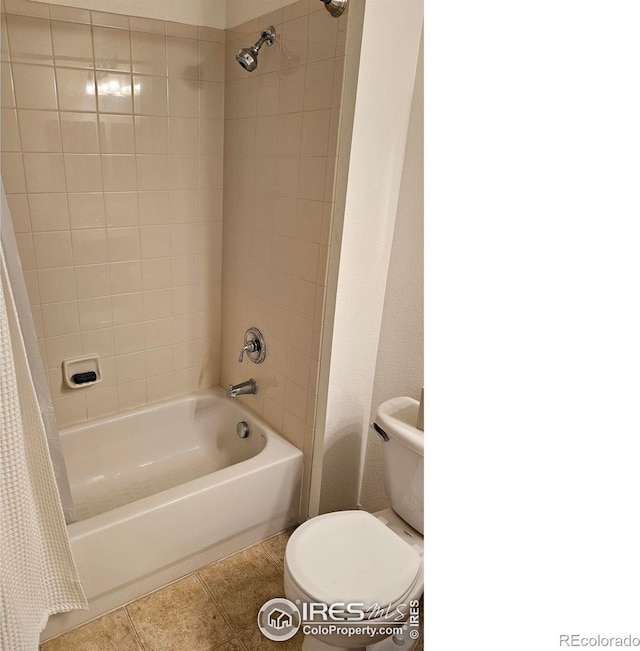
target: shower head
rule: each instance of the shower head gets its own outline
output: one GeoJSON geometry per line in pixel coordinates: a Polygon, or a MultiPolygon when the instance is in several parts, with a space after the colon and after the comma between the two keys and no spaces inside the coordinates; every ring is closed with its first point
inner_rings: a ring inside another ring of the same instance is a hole
{"type": "Polygon", "coordinates": [[[259,40],[251,47],[240,49],[236,55],[236,59],[238,62],[246,71],[251,72],[257,68],[257,60],[258,54],[262,46],[266,42],[270,47],[274,43],[276,35],[275,28],[271,26],[262,32],[259,40]]]}

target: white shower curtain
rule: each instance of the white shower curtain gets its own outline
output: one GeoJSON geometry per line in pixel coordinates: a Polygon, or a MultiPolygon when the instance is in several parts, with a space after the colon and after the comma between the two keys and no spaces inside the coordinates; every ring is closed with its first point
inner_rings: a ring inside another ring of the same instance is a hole
{"type": "MultiPolygon", "coordinates": [[[[51,614],[76,609],[87,609],[87,603],[72,556],[61,502],[49,448],[42,411],[30,369],[30,362],[23,334],[24,323],[19,317],[9,277],[5,252],[6,232],[3,232],[0,250],[1,273],[0,312],[0,649],[11,651],[34,651],[38,648],[39,636],[51,614]]],[[[6,226],[8,205],[2,188],[2,226],[6,226]]]]}
{"type": "Polygon", "coordinates": [[[47,441],[65,517],[65,522],[70,523],[76,520],[74,507],[69,485],[66,467],[54,413],[49,386],[37,339],[28,295],[18,251],[9,208],[3,186],[1,190],[0,234],[8,275],[8,280],[16,304],[17,316],[25,345],[28,362],[40,409],[47,437],[47,441]]]}

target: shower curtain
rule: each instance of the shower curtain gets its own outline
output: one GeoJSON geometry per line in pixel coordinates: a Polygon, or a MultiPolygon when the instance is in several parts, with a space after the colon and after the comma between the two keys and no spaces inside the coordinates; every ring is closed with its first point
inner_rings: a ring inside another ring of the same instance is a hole
{"type": "MultiPolygon", "coordinates": [[[[51,614],[76,609],[87,609],[87,603],[72,555],[49,445],[53,439],[52,433],[47,438],[46,419],[55,426],[50,400],[42,385],[39,392],[32,376],[31,364],[38,351],[12,228],[10,222],[5,194],[2,187],[0,266],[1,285],[0,292],[0,648],[15,651],[34,651],[38,648],[39,636],[51,614]],[[44,410],[40,400],[44,397],[46,401],[44,410]]],[[[36,370],[41,372],[44,383],[44,370],[38,356],[36,370]]]]}
{"type": "Polygon", "coordinates": [[[36,392],[39,406],[47,437],[47,441],[65,517],[68,524],[76,520],[74,508],[67,475],[66,467],[56,423],[49,387],[36,336],[35,327],[21,265],[9,209],[3,185],[2,186],[0,225],[0,237],[8,273],[8,279],[11,286],[27,354],[28,362],[36,392]]]}

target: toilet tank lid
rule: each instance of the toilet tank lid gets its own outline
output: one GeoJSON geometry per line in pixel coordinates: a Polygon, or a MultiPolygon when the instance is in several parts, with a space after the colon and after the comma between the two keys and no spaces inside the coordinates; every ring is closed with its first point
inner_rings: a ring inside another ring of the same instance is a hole
{"type": "Polygon", "coordinates": [[[285,559],[290,576],[306,594],[316,601],[329,604],[340,602],[384,606],[398,604],[413,586],[422,570],[421,558],[415,550],[374,516],[365,511],[341,511],[315,517],[301,525],[292,535],[287,545],[285,559]]]}
{"type": "Polygon", "coordinates": [[[424,455],[424,432],[416,427],[420,402],[412,398],[405,396],[391,399],[381,404],[376,411],[375,422],[389,437],[402,443],[420,455],[424,455]]]}

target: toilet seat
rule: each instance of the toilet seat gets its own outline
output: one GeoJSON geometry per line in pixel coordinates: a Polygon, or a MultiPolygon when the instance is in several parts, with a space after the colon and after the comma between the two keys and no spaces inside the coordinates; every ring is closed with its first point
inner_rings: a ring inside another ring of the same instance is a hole
{"type": "Polygon", "coordinates": [[[422,576],[422,564],[420,554],[374,516],[365,511],[341,511],[318,516],[302,524],[292,535],[288,543],[285,556],[286,569],[290,578],[311,601],[330,604],[337,603],[363,603],[366,607],[376,604],[381,607],[403,603],[403,598],[411,592],[422,576]]]}

